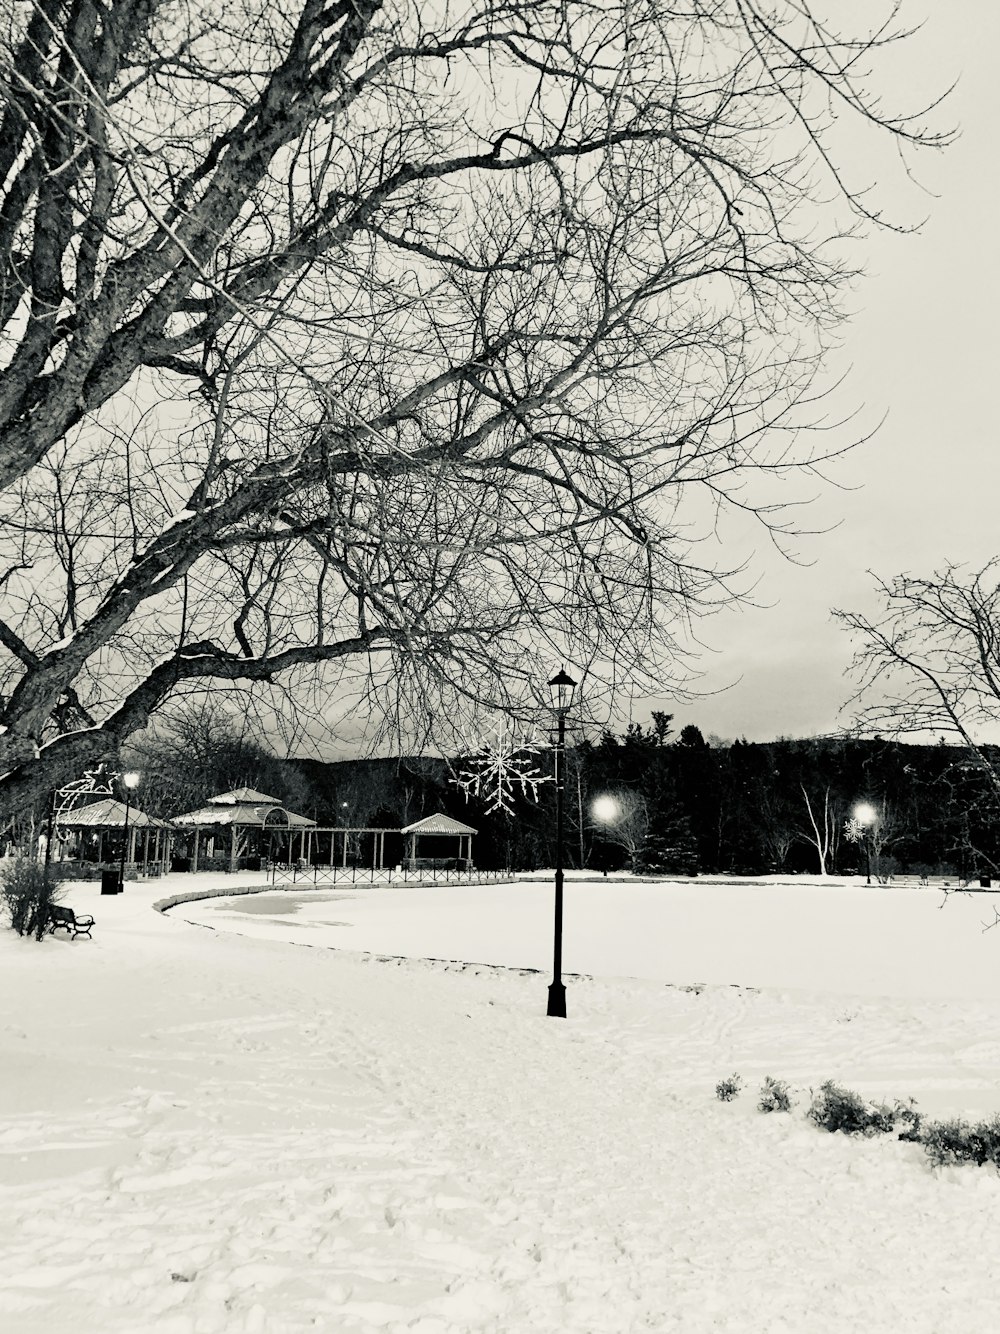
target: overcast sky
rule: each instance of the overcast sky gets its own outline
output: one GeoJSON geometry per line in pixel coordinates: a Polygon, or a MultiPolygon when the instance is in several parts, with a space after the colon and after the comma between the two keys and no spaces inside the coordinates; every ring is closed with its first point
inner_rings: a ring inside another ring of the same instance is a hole
{"type": "Polygon", "coordinates": [[[895,64],[907,70],[907,84],[887,91],[886,105],[895,110],[959,80],[942,118],[960,128],[961,138],[943,153],[921,155],[920,181],[938,196],[923,198],[900,177],[880,197],[907,220],[927,211],[927,223],[916,236],[878,235],[867,241],[867,276],[858,290],[856,316],[846,331],[845,359],[852,371],[838,402],[862,407],[866,423],[888,416],[874,440],[858,448],[836,475],[855,490],[826,492],[811,510],[814,527],[840,526],[800,545],[811,566],[788,565],[759,542],[755,567],[763,574],[756,597],[772,606],[719,615],[701,629],[714,651],[703,655],[703,689],[716,690],[739,678],[733,688],[685,706],[667,699],[635,703],[634,718],[644,721],[651,706],[674,712],[678,725],[695,721],[704,733],[755,740],[829,733],[849,721],[839,710],[850,692],[845,674],[851,653],[847,636],[830,618],[830,607],[875,609],[870,569],[887,578],[904,571],[929,573],[946,560],[981,563],[1000,550],[1000,465],[996,442],[997,390],[1000,380],[998,261],[1000,84],[995,57],[1000,47],[1000,6],[993,0],[952,0],[934,6],[923,31],[895,64]]]}

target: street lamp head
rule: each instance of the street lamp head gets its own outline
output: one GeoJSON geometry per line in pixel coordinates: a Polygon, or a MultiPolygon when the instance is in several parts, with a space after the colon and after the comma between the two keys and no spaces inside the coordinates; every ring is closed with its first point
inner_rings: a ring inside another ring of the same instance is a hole
{"type": "Polygon", "coordinates": [[[610,824],[617,820],[620,813],[619,803],[612,795],[601,795],[594,800],[590,809],[595,819],[604,824],[610,824]]]}
{"type": "Polygon", "coordinates": [[[552,707],[559,713],[564,713],[569,709],[577,682],[566,673],[565,669],[561,668],[559,672],[548,683],[552,707]]]}
{"type": "Polygon", "coordinates": [[[855,820],[864,825],[870,825],[876,822],[877,817],[877,813],[874,807],[870,803],[862,802],[855,805],[853,812],[855,820]]]}
{"type": "Polygon", "coordinates": [[[141,776],[139,772],[135,771],[127,771],[122,775],[122,780],[126,788],[131,790],[137,787],[140,781],[141,776]]]}

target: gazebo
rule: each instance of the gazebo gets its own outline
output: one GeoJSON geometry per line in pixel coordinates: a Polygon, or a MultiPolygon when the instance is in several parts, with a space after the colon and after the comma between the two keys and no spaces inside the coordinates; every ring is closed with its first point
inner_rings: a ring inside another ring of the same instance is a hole
{"type": "Polygon", "coordinates": [[[406,864],[413,870],[439,866],[443,863],[454,862],[458,869],[472,869],[472,837],[479,831],[443,813],[435,813],[405,827],[400,832],[407,840],[406,864]],[[423,856],[419,847],[420,840],[424,840],[423,856]],[[452,845],[457,838],[457,855],[452,845]],[[431,847],[427,847],[427,840],[431,840],[431,847]]]}
{"type": "Polygon", "coordinates": [[[135,807],[108,797],[59,814],[55,828],[57,843],[51,853],[61,861],[93,865],[94,871],[119,865],[125,852],[126,873],[162,874],[169,865],[172,828],[171,822],[151,816],[135,807]],[[128,846],[123,848],[127,815],[128,846]]]}
{"type": "Polygon", "coordinates": [[[202,808],[173,817],[173,825],[190,831],[193,837],[189,870],[212,869],[231,871],[259,868],[263,859],[272,858],[276,835],[287,862],[294,860],[295,834],[299,835],[298,857],[305,858],[307,833],[315,827],[316,821],[284,809],[279,799],[246,787],[212,796],[202,808]]]}

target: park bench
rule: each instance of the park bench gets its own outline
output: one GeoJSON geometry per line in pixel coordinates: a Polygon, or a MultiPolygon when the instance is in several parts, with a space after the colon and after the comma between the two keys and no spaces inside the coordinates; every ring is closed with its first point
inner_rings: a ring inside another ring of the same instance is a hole
{"type": "Polygon", "coordinates": [[[94,924],[94,917],[84,914],[76,914],[73,909],[58,905],[49,905],[49,931],[53,934],[59,929],[65,929],[72,932],[73,940],[78,936],[91,938],[91,929],[94,924]]]}

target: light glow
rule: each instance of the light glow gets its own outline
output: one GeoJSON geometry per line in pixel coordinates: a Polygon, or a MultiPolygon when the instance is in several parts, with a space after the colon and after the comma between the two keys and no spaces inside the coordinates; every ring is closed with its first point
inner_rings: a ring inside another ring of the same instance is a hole
{"type": "Polygon", "coordinates": [[[618,801],[611,795],[601,795],[594,800],[591,807],[592,814],[595,819],[603,823],[613,823],[620,816],[620,809],[618,801]]]}

